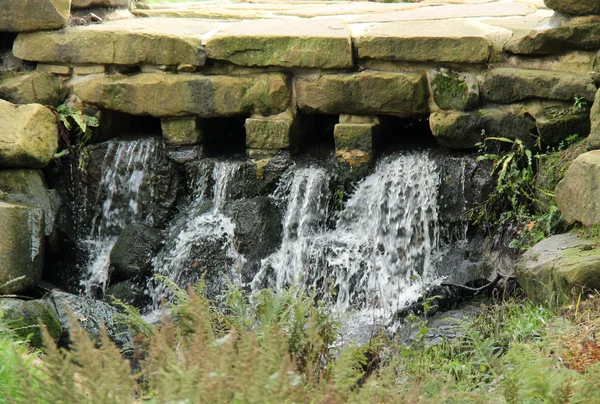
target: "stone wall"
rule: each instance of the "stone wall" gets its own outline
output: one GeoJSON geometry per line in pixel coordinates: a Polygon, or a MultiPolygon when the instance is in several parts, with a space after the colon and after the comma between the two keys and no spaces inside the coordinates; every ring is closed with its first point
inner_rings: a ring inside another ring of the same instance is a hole
{"type": "MultiPolygon", "coordinates": [[[[473,151],[484,136],[518,138],[530,145],[556,146],[573,134],[590,137],[590,146],[600,147],[600,108],[597,93],[600,35],[600,11],[596,1],[546,1],[547,8],[539,1],[515,1],[459,5],[343,3],[303,6],[290,5],[170,6],[134,10],[135,18],[127,11],[114,13],[114,7],[129,8],[128,0],[0,0],[0,8],[11,11],[0,16],[0,122],[0,212],[0,238],[17,240],[17,233],[29,229],[30,242],[18,246],[28,251],[0,250],[0,262],[5,263],[17,255],[31,259],[13,264],[29,270],[28,285],[40,277],[44,240],[55,216],[46,186],[26,190],[15,186],[21,176],[36,175],[51,162],[60,145],[53,108],[70,96],[101,113],[100,125],[111,125],[110,112],[159,118],[165,142],[175,146],[202,144],[206,119],[244,117],[247,154],[255,160],[269,158],[281,150],[295,150],[306,141],[311,120],[318,114],[340,116],[332,134],[338,159],[351,165],[370,164],[376,151],[375,137],[411,135],[386,131],[387,116],[405,119],[427,119],[438,144],[451,149],[473,151]]],[[[0,265],[0,285],[15,277],[12,265],[0,265]]]]}

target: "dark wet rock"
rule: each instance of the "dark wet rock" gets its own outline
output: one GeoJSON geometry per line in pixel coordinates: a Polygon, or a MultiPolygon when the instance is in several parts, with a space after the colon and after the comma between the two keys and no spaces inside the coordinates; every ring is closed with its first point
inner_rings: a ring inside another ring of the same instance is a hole
{"type": "Polygon", "coordinates": [[[115,319],[118,313],[117,309],[110,305],[101,301],[56,290],[53,290],[45,299],[51,307],[56,313],[59,321],[64,333],[64,342],[68,341],[67,337],[73,325],[70,321],[69,317],[71,312],[76,325],[86,330],[93,339],[98,339],[99,337],[102,324],[104,325],[110,338],[119,346],[124,346],[130,342],[132,337],[128,332],[126,327],[117,323],[115,319]]]}
{"type": "Polygon", "coordinates": [[[110,254],[110,261],[114,271],[112,275],[119,279],[129,279],[146,273],[150,268],[152,259],[162,240],[162,235],[161,231],[141,224],[130,224],[123,229],[110,254]]]}
{"type": "Polygon", "coordinates": [[[255,198],[239,200],[232,203],[227,209],[232,218],[235,225],[234,238],[233,242],[236,250],[249,259],[259,259],[264,258],[276,251],[280,244],[281,240],[282,225],[281,223],[282,219],[280,209],[267,197],[257,197],[255,198]]]}
{"type": "Polygon", "coordinates": [[[62,333],[61,325],[55,313],[45,300],[32,300],[28,301],[11,298],[0,298],[0,310],[2,313],[2,319],[19,337],[24,339],[30,336],[29,341],[32,346],[38,348],[43,346],[43,339],[40,327],[40,322],[46,326],[46,330],[55,341],[58,341],[62,333]]]}
{"type": "Polygon", "coordinates": [[[109,286],[106,290],[104,300],[110,304],[114,304],[113,297],[127,304],[138,308],[142,308],[149,304],[151,299],[145,291],[145,287],[142,285],[131,280],[127,280],[109,286]]]}

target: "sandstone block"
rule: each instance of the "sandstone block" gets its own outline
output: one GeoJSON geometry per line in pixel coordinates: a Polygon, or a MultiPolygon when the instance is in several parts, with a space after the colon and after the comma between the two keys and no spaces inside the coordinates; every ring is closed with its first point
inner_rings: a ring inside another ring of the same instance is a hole
{"type": "Polygon", "coordinates": [[[483,135],[494,137],[503,137],[511,139],[521,139],[526,145],[533,146],[535,138],[531,135],[536,131],[534,119],[527,115],[520,114],[509,110],[504,110],[497,108],[486,108],[471,112],[452,111],[448,112],[435,112],[431,114],[429,122],[432,132],[441,145],[455,149],[473,149],[477,143],[483,140],[483,135]]]}
{"type": "Polygon", "coordinates": [[[514,69],[510,68],[499,68],[491,71],[485,75],[482,91],[484,99],[488,101],[507,104],[532,99],[544,99],[568,101],[573,102],[576,97],[581,97],[588,102],[592,102],[596,92],[596,87],[590,78],[576,74],[552,71],[514,69]]]}
{"type": "Polygon", "coordinates": [[[74,9],[81,9],[97,7],[124,8],[128,8],[130,5],[130,0],[72,0],[72,5],[70,6],[74,9]]]}
{"type": "Polygon", "coordinates": [[[251,149],[272,150],[275,152],[282,149],[289,149],[297,146],[299,131],[299,118],[290,110],[276,116],[268,117],[255,116],[247,119],[245,124],[246,130],[246,148],[251,149]]]}
{"type": "Polygon", "coordinates": [[[36,71],[37,72],[19,73],[10,73],[0,76],[0,98],[15,104],[24,104],[37,103],[45,105],[57,106],[63,102],[67,95],[67,89],[59,78],[49,74],[36,71]]]}
{"type": "Polygon", "coordinates": [[[353,37],[357,50],[359,59],[374,59],[410,62],[446,62],[469,63],[486,63],[491,55],[493,43],[487,36],[489,30],[495,31],[499,29],[488,25],[487,30],[472,22],[463,20],[454,21],[406,21],[378,24],[353,37]]]}
{"type": "Polygon", "coordinates": [[[106,71],[106,67],[103,65],[89,65],[87,66],[74,66],[73,69],[73,73],[76,75],[80,75],[99,74],[103,73],[106,71]]]}
{"type": "Polygon", "coordinates": [[[0,99],[0,120],[2,124],[0,128],[0,167],[31,168],[43,168],[51,161],[58,148],[58,130],[54,114],[44,106],[37,104],[30,104],[18,106],[0,99]]]}
{"type": "Polygon", "coordinates": [[[369,115],[367,114],[386,114],[407,117],[421,116],[427,113],[429,94],[426,75],[415,73],[363,72],[354,74],[328,74],[315,78],[299,78],[295,84],[298,108],[307,113],[369,115]]]}
{"type": "Polygon", "coordinates": [[[476,107],[479,103],[479,83],[474,75],[446,69],[438,69],[432,74],[430,83],[434,99],[437,106],[445,110],[467,110],[476,107]]]}
{"type": "Polygon", "coordinates": [[[197,144],[201,138],[201,130],[198,125],[197,118],[165,118],[161,120],[162,135],[166,143],[176,145],[190,145],[197,144]]]}
{"type": "Polygon", "coordinates": [[[206,117],[250,116],[254,113],[265,116],[273,115],[284,111],[290,103],[291,91],[283,74],[275,73],[238,76],[209,76],[186,74],[143,73],[128,77],[91,76],[74,84],[73,89],[83,102],[97,105],[103,108],[135,115],[149,115],[159,117],[193,116],[206,117]]]}
{"type": "Polygon", "coordinates": [[[258,24],[251,20],[235,23],[220,30],[207,41],[206,48],[209,59],[224,60],[241,66],[272,66],[295,67],[328,68],[349,68],[353,66],[351,34],[339,20],[328,20],[266,19],[258,24]]]}
{"type": "Polygon", "coordinates": [[[587,136],[590,132],[589,108],[575,108],[571,106],[549,106],[542,109],[534,116],[538,133],[542,141],[545,145],[554,147],[557,146],[568,137],[576,134],[583,138],[587,136]]]}
{"type": "Polygon", "coordinates": [[[516,54],[535,55],[546,55],[557,54],[569,50],[582,50],[595,51],[600,48],[600,24],[596,23],[588,23],[588,24],[561,26],[553,28],[538,30],[536,29],[525,35],[517,35],[504,46],[505,51],[516,54]]]}
{"type": "Polygon", "coordinates": [[[591,124],[590,134],[588,138],[588,145],[590,149],[600,149],[600,91],[595,95],[595,100],[591,108],[590,114],[590,118],[591,124]]]}
{"type": "Polygon", "coordinates": [[[44,258],[44,244],[43,235],[44,225],[43,212],[38,208],[27,205],[0,201],[0,293],[6,294],[20,292],[38,281],[41,277],[44,258]],[[16,281],[18,277],[24,278],[16,281]]]}
{"type": "Polygon", "coordinates": [[[175,65],[186,64],[203,67],[206,56],[200,37],[215,27],[217,23],[180,19],[156,18],[140,18],[136,19],[108,21],[101,24],[73,27],[59,31],[20,34],[14,44],[13,51],[16,56],[24,60],[51,63],[80,64],[107,64],[130,65],[144,64],[163,65],[175,65]]]}
{"type": "Polygon", "coordinates": [[[70,66],[61,65],[45,64],[41,63],[37,65],[37,71],[44,73],[50,74],[63,75],[70,75],[72,70],[70,66]]]}
{"type": "Polygon", "coordinates": [[[531,300],[539,304],[544,304],[569,299],[576,299],[583,288],[600,289],[600,250],[596,241],[584,238],[574,233],[568,233],[550,237],[537,244],[520,258],[515,267],[515,274],[521,286],[531,300]]]}
{"type": "Polygon", "coordinates": [[[600,3],[596,0],[543,0],[546,6],[556,11],[568,14],[575,15],[596,15],[600,14],[600,3]]]}
{"type": "Polygon", "coordinates": [[[379,119],[375,117],[369,117],[362,123],[351,123],[352,119],[344,116],[334,128],[335,151],[337,159],[353,166],[355,166],[370,162],[373,156],[374,148],[374,139],[379,128],[379,119]]]}
{"type": "Polygon", "coordinates": [[[560,182],[556,188],[556,202],[566,221],[570,223],[579,222],[588,227],[594,226],[600,223],[600,199],[598,196],[598,189],[600,189],[600,150],[595,150],[580,155],[570,166],[565,175],[564,179],[560,182]]]}
{"type": "Polygon", "coordinates": [[[3,0],[0,7],[3,11],[0,14],[0,32],[22,32],[56,29],[64,27],[69,19],[71,0],[3,0]]]}

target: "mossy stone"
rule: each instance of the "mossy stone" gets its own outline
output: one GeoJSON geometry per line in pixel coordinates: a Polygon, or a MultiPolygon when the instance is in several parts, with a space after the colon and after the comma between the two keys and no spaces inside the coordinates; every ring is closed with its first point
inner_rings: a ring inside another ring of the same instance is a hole
{"type": "Polygon", "coordinates": [[[445,110],[467,110],[476,107],[479,103],[479,85],[475,76],[468,74],[445,69],[439,69],[433,75],[431,81],[431,86],[434,99],[437,106],[445,110]]]}
{"type": "Polygon", "coordinates": [[[35,300],[27,301],[10,298],[2,298],[0,301],[0,310],[9,327],[22,339],[29,337],[29,341],[32,346],[38,348],[43,346],[43,339],[40,327],[40,323],[47,327],[46,329],[54,341],[58,341],[62,333],[62,329],[56,315],[46,302],[35,300]]]}
{"type": "Polygon", "coordinates": [[[2,13],[0,13],[0,32],[21,32],[47,30],[62,28],[67,23],[70,13],[71,0],[4,0],[2,3],[2,13]]]}
{"type": "Polygon", "coordinates": [[[24,104],[37,103],[45,105],[57,106],[63,102],[67,95],[67,88],[57,76],[36,71],[34,72],[12,73],[0,76],[0,98],[15,104],[24,104]]]}

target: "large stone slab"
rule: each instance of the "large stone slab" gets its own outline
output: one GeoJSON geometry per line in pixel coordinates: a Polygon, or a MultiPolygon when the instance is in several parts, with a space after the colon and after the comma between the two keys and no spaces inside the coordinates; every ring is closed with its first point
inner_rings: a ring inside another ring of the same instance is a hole
{"type": "Polygon", "coordinates": [[[600,150],[595,150],[580,155],[570,166],[565,175],[564,179],[560,182],[556,188],[556,202],[564,217],[570,223],[579,222],[586,226],[590,227],[600,224],[600,200],[598,191],[600,188],[600,150]]]}
{"type": "Polygon", "coordinates": [[[362,59],[375,59],[411,62],[446,62],[469,63],[486,63],[490,58],[494,43],[492,39],[504,32],[508,35],[510,31],[467,20],[451,20],[449,21],[431,21],[395,22],[375,25],[353,34],[353,40],[357,49],[358,57],[362,59]]]}
{"type": "Polygon", "coordinates": [[[22,32],[53,29],[57,29],[66,25],[70,14],[70,10],[71,0],[1,0],[0,5],[0,32],[22,32]]]}
{"type": "Polygon", "coordinates": [[[130,4],[130,0],[72,0],[72,9],[81,9],[97,7],[123,8],[127,8],[130,4]]]}
{"type": "Polygon", "coordinates": [[[16,105],[6,101],[0,100],[0,140],[0,167],[29,168],[44,168],[52,159],[58,148],[58,128],[54,114],[47,108],[38,104],[16,105]]]}
{"type": "Polygon", "coordinates": [[[295,85],[298,106],[303,112],[310,113],[333,114],[354,114],[358,115],[377,114],[387,114],[407,117],[421,116],[427,113],[429,92],[426,78],[424,74],[414,73],[364,72],[353,74],[330,74],[322,75],[316,78],[298,78],[295,85]]]}
{"type": "Polygon", "coordinates": [[[328,20],[273,19],[257,21],[244,21],[229,25],[221,29],[206,42],[206,50],[208,57],[212,59],[228,61],[235,64],[245,66],[272,66],[326,68],[349,68],[353,66],[352,43],[349,32],[339,20],[328,20]]]}
{"type": "Polygon", "coordinates": [[[557,54],[569,50],[585,50],[592,51],[600,49],[600,23],[585,24],[570,26],[561,26],[554,28],[532,30],[528,35],[517,35],[504,46],[505,51],[516,54],[535,55],[546,55],[557,54]]]}
{"type": "Polygon", "coordinates": [[[112,110],[137,115],[149,115],[159,117],[192,116],[207,117],[249,116],[255,113],[267,116],[283,112],[288,106],[292,94],[284,74],[274,73],[239,76],[209,76],[189,74],[142,73],[131,77],[89,76],[73,85],[74,92],[86,103],[90,103],[112,110]]]}
{"type": "Polygon", "coordinates": [[[477,143],[482,141],[485,137],[501,137],[513,139],[519,138],[528,145],[533,146],[534,139],[531,134],[536,132],[535,120],[529,116],[508,109],[492,108],[484,108],[472,112],[452,111],[445,111],[435,112],[431,114],[429,122],[433,134],[441,145],[455,149],[475,149],[477,143]]]}
{"type": "Polygon", "coordinates": [[[9,73],[4,75],[0,75],[0,98],[16,104],[24,104],[37,103],[45,105],[57,106],[63,102],[67,95],[67,88],[57,76],[35,71],[36,72],[16,73],[9,73]]]}
{"type": "Polygon", "coordinates": [[[134,65],[138,64],[171,65],[187,64],[194,66],[203,66],[206,56],[200,37],[216,27],[218,23],[199,20],[187,19],[152,18],[139,18],[135,19],[110,21],[104,23],[70,28],[60,31],[19,34],[12,49],[16,57],[26,60],[51,63],[82,64],[115,64],[134,65]]]}
{"type": "Polygon", "coordinates": [[[484,79],[482,90],[484,99],[490,102],[505,103],[511,103],[533,99],[545,99],[567,101],[574,101],[575,97],[581,97],[588,102],[592,102],[595,96],[596,88],[591,78],[571,73],[557,72],[538,70],[530,70],[507,68],[498,68],[487,73],[484,79]]]}
{"type": "Polygon", "coordinates": [[[44,242],[43,238],[44,230],[44,224],[43,213],[41,209],[29,205],[0,201],[0,293],[4,294],[20,292],[38,281],[41,277],[44,258],[44,242]]]}
{"type": "Polygon", "coordinates": [[[544,0],[546,6],[556,11],[568,14],[575,15],[590,15],[594,14],[596,15],[600,14],[600,3],[596,0],[544,0]]]}
{"type": "Polygon", "coordinates": [[[575,233],[568,233],[553,236],[537,244],[520,258],[515,267],[515,274],[521,286],[531,300],[540,304],[562,302],[569,299],[577,299],[583,289],[600,289],[600,250],[597,240],[586,239],[575,233]]]}

